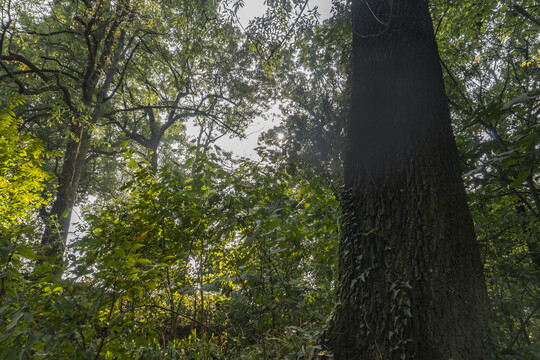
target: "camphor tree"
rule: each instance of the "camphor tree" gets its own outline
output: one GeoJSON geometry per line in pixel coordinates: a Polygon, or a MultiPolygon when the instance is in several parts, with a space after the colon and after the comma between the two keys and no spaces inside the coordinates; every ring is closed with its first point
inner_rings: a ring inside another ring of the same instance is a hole
{"type": "Polygon", "coordinates": [[[337,359],[493,359],[488,331],[490,316],[483,270],[462,180],[457,151],[452,132],[437,49],[427,4],[424,0],[396,1],[353,2],[353,65],[351,117],[347,126],[348,137],[344,160],[344,180],[342,233],[339,258],[338,303],[324,340],[337,359]]]}

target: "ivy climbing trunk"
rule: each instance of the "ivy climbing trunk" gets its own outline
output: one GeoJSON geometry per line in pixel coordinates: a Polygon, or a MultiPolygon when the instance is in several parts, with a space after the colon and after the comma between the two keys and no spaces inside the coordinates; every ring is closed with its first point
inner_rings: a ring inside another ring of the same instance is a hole
{"type": "Polygon", "coordinates": [[[324,340],[337,359],[430,359],[493,359],[488,332],[490,314],[483,270],[462,180],[457,151],[452,131],[434,34],[427,4],[424,0],[374,0],[370,1],[353,1],[353,68],[351,116],[347,125],[348,141],[345,152],[342,233],[339,258],[338,303],[324,340]]]}

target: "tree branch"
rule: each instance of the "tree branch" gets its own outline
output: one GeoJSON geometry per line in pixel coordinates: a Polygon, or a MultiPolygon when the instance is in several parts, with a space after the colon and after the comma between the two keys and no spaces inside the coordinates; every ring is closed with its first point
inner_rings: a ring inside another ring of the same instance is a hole
{"type": "Polygon", "coordinates": [[[27,59],[27,58],[23,56],[18,54],[11,53],[8,55],[0,55],[0,60],[21,62],[29,68],[41,78],[45,81],[49,81],[49,77],[31,61],[27,59]]]}
{"type": "MultiPolygon", "coordinates": [[[[111,93],[105,98],[105,102],[112,98],[116,93],[121,85],[122,85],[125,74],[127,70],[128,66],[131,62],[134,55],[136,51],[140,44],[136,44],[129,56],[121,72],[120,73],[120,77],[117,84],[111,93]]],[[[131,39],[130,42],[126,47],[126,50],[131,44],[131,39]]]]}
{"type": "Polygon", "coordinates": [[[99,157],[100,155],[109,156],[115,156],[125,151],[121,150],[118,150],[108,151],[96,149],[91,149],[90,152],[89,150],[90,154],[85,160],[86,164],[87,163],[92,160],[99,157]]]}
{"type": "Polygon", "coordinates": [[[525,327],[532,317],[540,307],[540,302],[538,302],[534,308],[529,314],[523,322],[521,326],[510,343],[502,352],[503,354],[507,354],[512,353],[512,348],[518,339],[520,334],[525,328],[525,327]]]}
{"type": "Polygon", "coordinates": [[[512,5],[513,7],[516,11],[517,12],[538,26],[540,26],[540,19],[536,18],[525,9],[519,5],[517,4],[515,0],[511,0],[512,5]]]}
{"type": "Polygon", "coordinates": [[[0,62],[0,66],[6,71],[6,75],[0,77],[0,81],[7,77],[7,78],[11,78],[16,83],[19,88],[19,94],[24,94],[26,90],[25,85],[19,80],[18,80],[16,76],[13,75],[5,65],[3,62],[0,62]]]}
{"type": "MultiPolygon", "coordinates": [[[[0,55],[0,60],[11,61],[17,61],[22,63],[28,67],[31,71],[39,76],[43,80],[47,82],[51,79],[46,75],[44,71],[38,68],[34,63],[23,56],[18,54],[11,53],[8,55],[0,55]]],[[[64,85],[60,84],[60,80],[57,76],[56,86],[49,86],[36,91],[42,92],[49,91],[58,91],[62,92],[65,103],[68,107],[74,114],[77,113],[76,109],[71,100],[71,95],[69,91],[64,85]]],[[[20,87],[22,83],[18,83],[20,90],[25,89],[20,87]]],[[[1,65],[5,68],[5,66],[1,65]]]]}
{"type": "Polygon", "coordinates": [[[55,31],[48,33],[42,33],[35,31],[27,31],[27,34],[31,35],[46,36],[46,37],[51,36],[62,34],[73,34],[82,36],[84,35],[79,32],[71,30],[61,30],[59,31],[55,31]]]}
{"type": "Polygon", "coordinates": [[[148,307],[160,309],[171,313],[189,320],[192,322],[197,324],[203,327],[211,332],[215,334],[221,334],[221,333],[196,320],[189,316],[175,311],[171,309],[162,306],[156,305],[141,305],[138,307],[148,307]]]}

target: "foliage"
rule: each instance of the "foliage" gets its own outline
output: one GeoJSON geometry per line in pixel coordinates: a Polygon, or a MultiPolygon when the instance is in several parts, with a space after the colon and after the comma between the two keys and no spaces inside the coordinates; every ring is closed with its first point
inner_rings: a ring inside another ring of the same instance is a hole
{"type": "MultiPolygon", "coordinates": [[[[265,146],[265,151],[274,151],[285,156],[291,167],[301,167],[312,170],[314,174],[326,176],[328,180],[341,177],[342,168],[342,153],[345,135],[344,128],[349,109],[349,94],[348,74],[350,66],[351,26],[349,13],[346,8],[323,24],[306,28],[297,33],[292,54],[282,62],[283,69],[279,74],[280,96],[282,100],[280,108],[283,118],[282,123],[261,137],[261,141],[265,146]],[[279,139],[278,134],[284,138],[279,139]]],[[[333,186],[339,188],[339,181],[333,186]]]]}
{"type": "MultiPolygon", "coordinates": [[[[66,278],[57,278],[48,262],[41,264],[32,272],[29,267],[6,262],[13,272],[7,285],[12,289],[4,297],[3,328],[8,347],[24,349],[17,353],[24,358],[94,358],[99,355],[125,358],[129,352],[146,359],[159,352],[193,352],[193,358],[206,358],[205,353],[218,354],[225,341],[231,353],[244,344],[257,344],[270,354],[279,354],[283,346],[272,349],[279,342],[272,328],[295,325],[300,332],[304,328],[320,328],[331,308],[332,278],[337,231],[337,202],[335,196],[326,192],[317,181],[297,183],[279,163],[262,166],[243,159],[229,175],[215,163],[215,154],[206,158],[199,154],[199,160],[191,174],[174,171],[169,165],[157,171],[140,169],[122,189],[126,195],[97,213],[87,216],[90,231],[73,244],[66,278]],[[188,336],[193,330],[204,337],[188,336]]],[[[22,255],[34,260],[33,249],[28,246],[22,255]]],[[[316,351],[312,335],[310,351],[316,351]]],[[[188,164],[196,160],[194,153],[188,164]]]]}
{"type": "Polygon", "coordinates": [[[448,94],[463,165],[477,232],[483,251],[488,288],[492,302],[499,348],[509,356],[534,357],[535,346],[539,341],[538,305],[540,266],[540,232],[540,220],[538,147],[540,143],[539,102],[538,76],[540,72],[537,62],[539,51],[536,25],[517,11],[519,7],[528,9],[534,17],[538,15],[538,7],[528,0],[515,3],[454,1],[434,3],[433,14],[446,80],[448,94]]]}
{"type": "Polygon", "coordinates": [[[17,119],[13,111],[14,107],[23,104],[23,98],[17,98],[0,105],[0,162],[0,232],[29,220],[32,215],[32,211],[38,208],[46,202],[42,194],[44,183],[50,176],[41,168],[44,161],[44,148],[40,141],[18,131],[21,120],[17,119]]]}

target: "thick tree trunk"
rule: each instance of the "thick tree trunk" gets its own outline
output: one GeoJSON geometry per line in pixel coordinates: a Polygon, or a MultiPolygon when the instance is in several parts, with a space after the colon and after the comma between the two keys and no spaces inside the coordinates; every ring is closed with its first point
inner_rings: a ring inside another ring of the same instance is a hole
{"type": "Polygon", "coordinates": [[[45,256],[58,256],[61,262],[65,245],[67,240],[73,206],[75,202],[79,183],[90,144],[90,134],[88,126],[80,123],[71,125],[71,132],[73,136],[69,138],[64,157],[61,174],[58,180],[58,185],[56,198],[50,211],[42,239],[41,244],[49,247],[45,252],[45,256]]]}
{"type": "Polygon", "coordinates": [[[345,185],[343,197],[343,228],[340,249],[338,303],[325,338],[336,359],[424,359],[428,360],[491,359],[488,332],[489,308],[483,271],[460,171],[456,147],[452,132],[431,20],[425,0],[372,1],[353,1],[354,38],[353,47],[352,113],[348,127],[348,144],[345,155],[345,185]]]}

